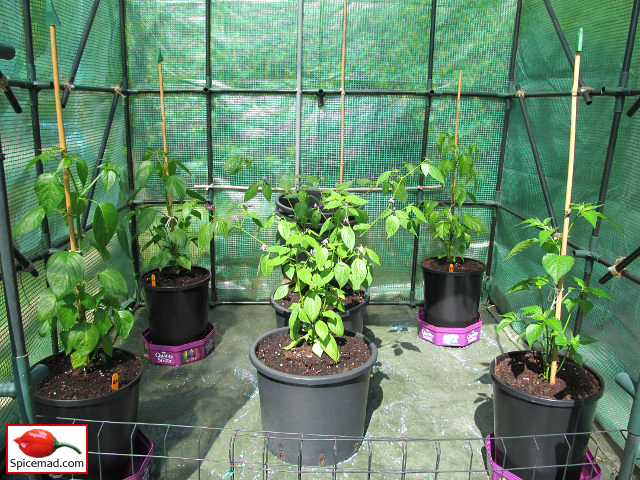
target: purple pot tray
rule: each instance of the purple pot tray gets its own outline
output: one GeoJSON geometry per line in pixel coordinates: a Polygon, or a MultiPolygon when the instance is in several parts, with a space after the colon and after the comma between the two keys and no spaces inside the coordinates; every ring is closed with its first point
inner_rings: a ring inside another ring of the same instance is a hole
{"type": "Polygon", "coordinates": [[[214,340],[215,328],[210,322],[207,327],[207,333],[203,339],[177,346],[166,346],[153,344],[151,340],[151,332],[149,328],[142,332],[142,337],[144,344],[146,354],[152,363],[177,366],[193,362],[205,358],[214,348],[214,340]]]}
{"type": "Polygon", "coordinates": [[[127,477],[122,480],[149,480],[151,477],[151,460],[153,452],[153,442],[139,429],[137,429],[133,442],[133,452],[135,456],[133,458],[133,464],[134,474],[131,476],[131,462],[128,458],[129,467],[128,465],[127,477]]]}
{"type": "MultiPolygon", "coordinates": [[[[495,440],[492,433],[485,438],[485,445],[487,449],[487,453],[491,468],[491,480],[521,480],[521,478],[507,470],[504,470],[502,466],[499,465],[500,459],[496,458],[495,440]]],[[[601,476],[601,469],[589,449],[588,448],[585,457],[583,460],[583,465],[579,480],[599,480],[601,476]]]]}
{"type": "Polygon", "coordinates": [[[423,307],[418,312],[418,336],[424,340],[439,346],[449,346],[464,347],[479,340],[481,336],[482,319],[479,313],[476,318],[476,322],[464,328],[450,328],[438,327],[426,322],[423,307]]]}

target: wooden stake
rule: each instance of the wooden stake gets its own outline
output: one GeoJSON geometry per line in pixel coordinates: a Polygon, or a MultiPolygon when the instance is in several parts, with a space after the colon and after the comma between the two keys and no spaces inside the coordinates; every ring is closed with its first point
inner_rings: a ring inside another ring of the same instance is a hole
{"type": "MultiPolygon", "coordinates": [[[[54,92],[58,135],[60,149],[63,156],[67,153],[61,102],[56,37],[56,26],[59,22],[52,3],[48,0],[46,3],[46,19],[50,29],[50,36],[53,76],[54,92]]],[[[63,168],[63,178],[65,202],[69,235],[70,251],[77,251],[76,234],[73,221],[69,175],[68,168],[63,168]]]]}
{"type": "MultiPolygon", "coordinates": [[[[162,63],[163,59],[160,48],[158,48],[158,68],[159,80],[160,102],[162,125],[163,148],[164,156],[165,173],[169,176],[168,159],[167,135],[166,130],[166,119],[164,99],[163,79],[162,70],[162,63]]],[[[173,217],[172,199],[170,194],[167,194],[167,204],[168,214],[170,218],[173,217]]],[[[174,231],[174,226],[173,222],[170,222],[170,229],[174,231]]]]}
{"type": "Polygon", "coordinates": [[[455,148],[454,153],[453,181],[453,187],[457,186],[456,185],[456,166],[458,154],[457,155],[458,138],[459,116],[460,108],[461,92],[461,88],[462,70],[459,70],[459,76],[457,96],[457,102],[455,122],[454,141],[455,148]]]}
{"type": "MultiPolygon", "coordinates": [[[[568,241],[571,209],[570,207],[572,195],[573,177],[575,158],[576,126],[577,122],[577,98],[578,94],[581,56],[582,41],[583,29],[581,28],[578,35],[578,45],[575,56],[573,86],[572,85],[571,115],[568,164],[567,182],[564,209],[564,219],[560,255],[566,255],[568,241]]],[[[564,277],[561,277],[557,285],[558,293],[555,305],[555,317],[560,320],[562,315],[562,308],[564,277]]],[[[550,369],[550,384],[555,384],[556,380],[558,357],[558,352],[557,345],[553,344],[550,369]]]]}

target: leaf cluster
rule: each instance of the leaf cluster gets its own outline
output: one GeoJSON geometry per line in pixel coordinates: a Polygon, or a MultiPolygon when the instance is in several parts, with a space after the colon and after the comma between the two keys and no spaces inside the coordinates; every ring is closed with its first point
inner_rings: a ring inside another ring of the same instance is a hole
{"type": "MultiPolygon", "coordinates": [[[[536,244],[544,253],[540,261],[544,274],[522,279],[511,287],[507,292],[527,291],[534,292],[537,303],[520,309],[520,313],[510,312],[504,315],[497,328],[499,330],[513,324],[522,322],[526,325],[520,337],[526,340],[530,348],[539,347],[543,355],[544,369],[543,377],[549,380],[551,359],[554,348],[564,356],[562,362],[558,367],[558,372],[567,357],[582,365],[582,358],[578,352],[579,347],[597,341],[583,334],[575,335],[568,329],[572,316],[579,306],[586,315],[593,307],[593,300],[597,298],[613,300],[608,294],[599,288],[588,286],[581,278],[573,277],[574,285],[566,287],[563,279],[572,270],[575,260],[573,256],[561,254],[562,238],[557,229],[550,224],[551,219],[540,220],[535,217],[521,222],[522,226],[538,229],[538,235],[522,241],[515,245],[505,259],[506,260],[536,244]],[[556,316],[556,302],[562,302],[563,320],[556,316]]],[[[571,204],[572,211],[576,212],[569,225],[568,235],[578,219],[582,218],[595,227],[598,218],[608,221],[617,226],[615,222],[598,211],[594,204],[571,204]]]]}
{"type": "Polygon", "coordinates": [[[46,275],[49,287],[40,294],[38,309],[38,320],[41,324],[40,334],[45,336],[58,329],[65,352],[70,355],[73,368],[88,366],[96,357],[112,356],[112,340],[108,334],[112,327],[125,339],[133,326],[133,316],[129,310],[121,308],[121,301],[130,297],[124,277],[117,270],[107,269],[96,274],[97,287],[91,288],[94,278],[86,278],[85,255],[92,249],[98,251],[104,261],[110,257],[108,246],[116,232],[121,243],[126,240],[126,234],[118,219],[118,208],[110,203],[96,202],[88,196],[90,189],[100,180],[107,192],[120,180],[118,169],[104,161],[96,178],[90,179],[87,163],[80,156],[71,156],[57,148],[43,152],[30,161],[26,169],[33,167],[39,161],[44,164],[58,161],[56,170],[39,175],[34,181],[34,189],[38,204],[20,218],[12,233],[15,238],[39,228],[45,218],[60,216],[66,223],[68,216],[65,200],[64,174],[69,175],[71,214],[77,235],[76,241],[79,251],[62,251],[54,253],[46,262],[46,275]],[[94,203],[93,239],[85,238],[81,223],[82,216],[90,207],[90,202],[94,203]]]}
{"type": "Polygon", "coordinates": [[[136,237],[147,233],[151,238],[140,248],[142,252],[153,246],[158,247],[158,252],[149,259],[149,267],[161,270],[168,269],[176,275],[183,269],[191,270],[192,262],[187,250],[190,244],[198,246],[198,234],[193,232],[192,223],[203,218],[197,202],[206,202],[206,199],[192,189],[188,189],[185,175],[190,176],[190,171],[185,165],[161,150],[148,148],[144,155],[135,175],[136,190],[133,197],[142,189],[147,188],[156,191],[164,200],[164,211],[160,211],[153,206],[147,205],[140,206],[128,214],[127,219],[136,216],[136,237]],[[159,181],[152,183],[152,178],[159,181]]]}

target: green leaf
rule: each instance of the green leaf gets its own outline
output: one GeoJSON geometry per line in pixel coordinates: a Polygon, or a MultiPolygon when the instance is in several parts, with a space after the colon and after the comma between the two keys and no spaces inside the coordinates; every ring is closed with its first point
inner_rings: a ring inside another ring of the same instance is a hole
{"type": "Polygon", "coordinates": [[[291,227],[289,223],[282,221],[278,223],[278,228],[277,226],[278,234],[285,240],[287,240],[291,232],[291,227]]]}
{"type": "Polygon", "coordinates": [[[54,173],[42,173],[35,181],[34,187],[38,201],[45,211],[48,214],[55,210],[64,199],[64,188],[58,176],[54,173]]]}
{"type": "Polygon", "coordinates": [[[525,331],[525,337],[528,343],[530,348],[532,348],[534,343],[541,337],[544,332],[545,326],[541,323],[533,323],[528,325],[525,331]]]}
{"type": "Polygon", "coordinates": [[[562,334],[563,328],[562,322],[557,318],[555,317],[549,317],[544,319],[544,323],[552,330],[561,334],[562,334]]]}
{"type": "Polygon", "coordinates": [[[101,336],[98,327],[90,323],[83,322],[77,324],[70,330],[68,338],[69,345],[81,355],[86,356],[90,355],[98,345],[101,336]]]}
{"type": "Polygon", "coordinates": [[[270,201],[272,193],[272,188],[271,186],[268,182],[264,181],[262,183],[262,193],[265,200],[270,201]]]}
{"type": "Polygon", "coordinates": [[[84,259],[80,253],[63,251],[54,253],[50,258],[46,265],[47,279],[53,292],[59,299],[65,296],[67,293],[75,291],[76,285],[84,281],[84,259]]]}
{"type": "Polygon", "coordinates": [[[60,306],[57,311],[58,322],[64,330],[68,330],[74,326],[78,320],[78,312],[77,308],[72,308],[68,306],[60,306]]]}
{"type": "Polygon", "coordinates": [[[320,298],[317,294],[312,294],[314,295],[307,296],[304,300],[303,310],[309,319],[309,322],[312,323],[316,320],[320,312],[322,304],[322,300],[320,298]]]}
{"type": "Polygon", "coordinates": [[[136,226],[137,236],[147,231],[153,224],[156,218],[157,212],[154,208],[150,207],[142,207],[137,209],[136,222],[136,226]]]}
{"type": "Polygon", "coordinates": [[[111,319],[107,316],[104,310],[100,309],[94,312],[94,319],[93,323],[97,326],[100,331],[102,335],[106,335],[109,331],[112,325],[111,319]]]}
{"type": "Polygon", "coordinates": [[[521,252],[529,247],[539,242],[537,238],[531,238],[522,241],[517,244],[510,252],[505,259],[505,260],[521,252]]]}
{"type": "Polygon", "coordinates": [[[453,187],[452,190],[453,199],[455,203],[457,203],[459,207],[462,207],[462,205],[466,199],[467,195],[467,192],[465,188],[459,185],[453,187]]]}
{"type": "Polygon", "coordinates": [[[340,336],[344,335],[344,326],[341,318],[338,313],[333,310],[327,310],[323,312],[323,316],[327,319],[327,325],[329,328],[335,335],[340,336]]]}
{"type": "Polygon", "coordinates": [[[321,341],[326,339],[329,335],[329,330],[327,324],[322,320],[317,320],[314,325],[314,329],[317,335],[320,339],[321,341]]]}
{"type": "Polygon", "coordinates": [[[118,212],[116,207],[110,203],[97,203],[93,221],[93,227],[94,237],[98,251],[105,252],[107,247],[115,232],[118,224],[118,212]]]}
{"type": "MultiPolygon", "coordinates": [[[[268,255],[262,255],[260,261],[260,268],[264,277],[267,278],[269,277],[273,270],[273,265],[270,261],[270,256],[268,255]]],[[[289,278],[291,278],[288,274],[289,278]]]]}
{"type": "Polygon", "coordinates": [[[552,278],[556,285],[562,277],[570,271],[576,259],[568,255],[560,255],[553,253],[546,253],[542,259],[542,265],[545,270],[552,278]]]}
{"type": "Polygon", "coordinates": [[[148,182],[153,174],[154,170],[154,163],[150,161],[142,161],[136,171],[135,176],[135,185],[139,188],[146,187],[148,182]]]}
{"type": "Polygon", "coordinates": [[[14,238],[34,230],[39,227],[42,223],[45,217],[45,210],[41,205],[37,205],[27,212],[18,222],[12,233],[14,238]]]}
{"type": "Polygon", "coordinates": [[[86,163],[83,159],[79,158],[77,158],[76,163],[76,170],[77,174],[82,186],[84,187],[86,183],[88,176],[88,167],[86,163]]]}
{"type": "Polygon", "coordinates": [[[339,352],[337,344],[335,338],[329,334],[324,341],[319,342],[323,350],[334,362],[338,362],[339,358],[339,352]]]}
{"type": "MultiPolygon", "coordinates": [[[[289,288],[289,284],[283,284],[277,288],[274,294],[274,300],[278,300],[283,298],[287,296],[288,294],[289,288]]],[[[265,277],[267,276],[266,274],[265,277]]]]}
{"type": "Polygon", "coordinates": [[[342,262],[339,262],[334,269],[336,279],[340,287],[342,287],[346,284],[349,279],[350,275],[350,267],[346,264],[342,262]]]}
{"type": "Polygon", "coordinates": [[[422,163],[421,168],[422,172],[425,177],[431,177],[441,184],[445,183],[444,177],[439,169],[433,165],[426,163],[422,163]]]}
{"type": "Polygon", "coordinates": [[[128,337],[132,327],[134,323],[134,316],[130,311],[125,309],[117,311],[113,318],[114,327],[120,336],[124,339],[128,337]]]}
{"type": "Polygon", "coordinates": [[[183,201],[186,193],[186,181],[183,176],[177,175],[163,176],[163,181],[166,192],[171,195],[173,201],[174,200],[183,201]]]}
{"type": "Polygon", "coordinates": [[[98,273],[98,281],[102,287],[116,296],[120,296],[127,297],[129,294],[128,288],[125,279],[121,273],[113,269],[107,269],[98,273]]]}
{"type": "Polygon", "coordinates": [[[57,299],[55,295],[51,289],[46,289],[42,291],[39,297],[38,308],[38,314],[37,318],[40,323],[44,323],[46,321],[50,321],[56,314],[58,306],[57,299]]]}
{"type": "Polygon", "coordinates": [[[207,222],[202,225],[199,230],[198,237],[198,246],[201,250],[205,250],[210,247],[210,243],[213,238],[214,234],[214,229],[215,227],[213,222],[207,222]]]}
{"type": "Polygon", "coordinates": [[[366,253],[372,261],[378,265],[380,265],[380,263],[379,259],[377,255],[374,251],[369,248],[365,248],[365,251],[366,253]]]}
{"type": "Polygon", "coordinates": [[[259,189],[260,183],[260,182],[253,184],[249,186],[245,193],[244,198],[244,202],[246,202],[254,198],[257,194],[259,189]]]}
{"type": "Polygon", "coordinates": [[[356,258],[352,264],[351,269],[351,273],[350,277],[352,282],[352,288],[357,291],[362,283],[366,279],[367,271],[367,265],[365,260],[361,258],[356,258]]]}
{"type": "Polygon", "coordinates": [[[176,263],[180,266],[181,266],[187,270],[191,270],[192,264],[191,260],[187,257],[183,255],[181,255],[176,259],[176,263]]]}
{"type": "Polygon", "coordinates": [[[387,172],[383,172],[378,178],[376,182],[376,186],[378,186],[387,181],[390,175],[391,175],[391,171],[385,171],[387,172]]]}
{"type": "Polygon", "coordinates": [[[406,187],[400,183],[396,183],[393,189],[393,193],[396,198],[400,201],[404,203],[406,202],[407,193],[406,192],[406,187]]]}
{"type": "Polygon", "coordinates": [[[186,232],[182,228],[177,228],[174,230],[169,232],[168,236],[169,236],[170,241],[176,245],[180,248],[184,248],[186,245],[188,240],[186,232]]]}
{"type": "Polygon", "coordinates": [[[463,214],[462,217],[463,224],[469,229],[474,231],[479,234],[482,232],[482,225],[481,221],[477,218],[468,214],[463,214]]]}
{"type": "Polygon", "coordinates": [[[110,169],[105,169],[100,173],[100,177],[104,187],[105,191],[107,191],[116,183],[118,175],[114,170],[110,169]]]}
{"type": "Polygon", "coordinates": [[[400,222],[397,216],[392,214],[386,218],[385,228],[386,227],[387,238],[389,238],[395,234],[399,228],[400,224],[400,222]]]}
{"type": "Polygon", "coordinates": [[[130,259],[132,258],[131,251],[131,245],[129,235],[127,231],[122,223],[118,223],[118,225],[116,228],[116,234],[119,246],[127,258],[130,259]]]}
{"type": "Polygon", "coordinates": [[[355,243],[355,234],[352,228],[348,226],[346,226],[340,229],[340,236],[342,240],[348,249],[350,251],[354,249],[355,243]]]}
{"type": "Polygon", "coordinates": [[[103,335],[101,338],[101,345],[102,349],[107,356],[112,357],[113,353],[113,343],[111,339],[108,335],[103,335]]]}

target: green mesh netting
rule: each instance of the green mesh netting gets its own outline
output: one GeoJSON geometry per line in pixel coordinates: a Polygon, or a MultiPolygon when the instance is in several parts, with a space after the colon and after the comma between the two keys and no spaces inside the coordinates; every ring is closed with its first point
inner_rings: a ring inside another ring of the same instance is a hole
{"type": "MultiPolygon", "coordinates": [[[[162,50],[169,151],[191,170],[189,186],[204,186],[213,178],[212,199],[222,213],[245,194],[240,188],[258,180],[250,171],[230,178],[221,167],[232,154],[251,159],[257,172],[275,184],[294,175],[298,141],[301,172],[326,177],[321,186],[329,187],[340,179],[340,106],[343,0],[307,0],[303,1],[301,133],[296,140],[295,118],[296,110],[298,0],[256,1],[221,0],[210,3],[211,44],[206,49],[206,2],[125,1],[126,44],[129,76],[132,153],[134,171],[147,147],[162,148],[157,49],[162,50]],[[207,100],[203,88],[210,84],[214,92],[211,99],[211,159],[207,159],[207,100]],[[206,78],[206,54],[211,51],[211,79],[206,78]],[[329,91],[320,107],[315,91],[329,91]]],[[[517,1],[497,2],[439,0],[434,12],[428,0],[348,2],[347,16],[344,180],[355,179],[420,161],[427,98],[414,92],[433,88],[426,148],[428,158],[436,158],[436,134],[455,128],[456,100],[449,94],[458,88],[458,70],[463,69],[461,113],[460,117],[461,143],[476,145],[480,151],[478,201],[494,201],[506,100],[481,94],[506,91],[517,1]],[[434,14],[436,24],[432,86],[428,77],[430,23],[434,14]],[[352,89],[379,91],[353,95],[352,89]]],[[[531,98],[525,92],[566,91],[571,88],[571,71],[543,2],[523,2],[515,81],[522,88],[556,215],[561,219],[568,152],[569,97],[531,98]]],[[[637,376],[638,311],[637,284],[615,278],[605,288],[616,300],[608,305],[600,304],[584,319],[585,332],[602,340],[584,353],[607,381],[607,393],[600,405],[599,417],[606,428],[625,428],[631,400],[611,380],[621,370],[637,376]]],[[[631,2],[604,2],[585,9],[575,2],[554,0],[553,6],[561,27],[571,45],[580,26],[586,29],[582,73],[586,85],[596,90],[617,85],[628,29],[631,2]]],[[[605,213],[624,226],[624,235],[605,223],[601,229],[597,252],[612,261],[638,247],[640,202],[635,154],[640,146],[640,115],[621,119],[605,213]]],[[[13,224],[35,204],[30,189],[36,170],[23,171],[34,152],[28,90],[13,88],[26,113],[17,116],[0,95],[0,123],[13,224]]],[[[258,274],[258,243],[234,235],[215,239],[216,300],[223,301],[265,300],[281,279],[276,271],[267,281],[258,274]]],[[[547,216],[519,102],[512,99],[500,201],[526,216],[547,216]]],[[[574,201],[596,201],[615,103],[613,97],[595,96],[592,106],[579,105],[574,201]]],[[[122,81],[119,2],[101,2],[75,81],[76,85],[109,88],[122,81]]],[[[377,252],[383,264],[374,271],[373,300],[409,300],[415,237],[401,231],[389,241],[383,226],[375,226],[362,239],[377,252]]],[[[489,296],[503,312],[516,308],[528,299],[504,293],[516,280],[535,273],[537,258],[527,254],[503,263],[511,247],[526,236],[514,216],[498,210],[489,296]]],[[[114,95],[109,92],[84,92],[75,89],[64,112],[69,152],[83,155],[93,170],[114,95]]],[[[57,31],[61,81],[67,80],[93,1],[56,1],[62,25],[57,31]]],[[[1,72],[17,80],[28,80],[21,0],[0,0],[1,41],[15,45],[16,59],[0,62],[1,72]]],[[[21,274],[21,301],[28,351],[34,361],[51,351],[50,341],[36,337],[37,297],[45,281],[21,274]]],[[[30,1],[37,79],[52,81],[48,28],[44,23],[44,0],[30,1]]],[[[124,100],[120,98],[104,157],[126,170],[124,100]]],[[[43,147],[58,145],[52,90],[46,88],[37,97],[43,147]]],[[[490,206],[464,207],[481,218],[486,231],[472,242],[468,255],[485,262],[489,250],[490,206]]],[[[0,310],[0,380],[11,379],[5,309],[0,310]]],[[[17,239],[16,246],[29,257],[43,252],[43,238],[35,233],[17,239]]],[[[133,290],[132,264],[114,242],[110,264],[125,273],[133,290]]],[[[422,227],[416,256],[419,261],[438,252],[428,229],[422,227]]],[[[373,192],[366,211],[373,220],[384,210],[386,199],[373,192]]],[[[273,203],[256,197],[251,208],[262,217],[274,212],[273,203]]],[[[52,241],[65,238],[67,227],[59,219],[51,223],[52,241]]],[[[577,227],[571,239],[587,248],[591,230],[577,227]]],[[[160,200],[153,184],[137,197],[141,202],[160,200]]],[[[211,267],[209,252],[192,250],[196,264],[211,267]]],[[[425,199],[447,200],[444,190],[425,190],[425,199]]],[[[414,297],[419,304],[424,293],[419,266],[414,297]]],[[[640,73],[634,61],[628,86],[637,87],[640,73]]],[[[104,193],[99,186],[96,198],[117,201],[117,192],[104,193]]],[[[596,264],[592,275],[594,283],[606,270],[596,264]]],[[[141,270],[146,268],[153,249],[141,256],[141,270]]],[[[9,401],[1,410],[9,419],[14,412],[9,401]]],[[[411,190],[406,201],[417,202],[418,194],[411,190]]],[[[274,243],[272,232],[258,238],[274,243]]],[[[580,258],[575,272],[586,264],[580,258]]]]}

